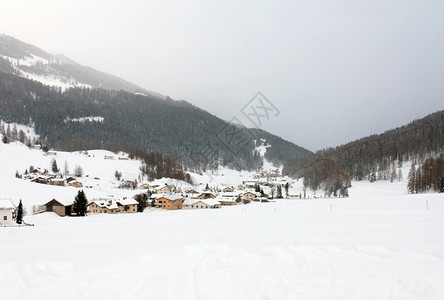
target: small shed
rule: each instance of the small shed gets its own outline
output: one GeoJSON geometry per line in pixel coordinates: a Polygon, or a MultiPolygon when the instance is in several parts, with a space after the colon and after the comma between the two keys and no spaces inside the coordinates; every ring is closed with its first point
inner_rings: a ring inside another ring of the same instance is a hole
{"type": "Polygon", "coordinates": [[[62,203],[55,199],[53,199],[45,204],[44,204],[46,212],[53,212],[59,215],[60,216],[70,216],[72,212],[72,204],[66,205],[62,203]]]}

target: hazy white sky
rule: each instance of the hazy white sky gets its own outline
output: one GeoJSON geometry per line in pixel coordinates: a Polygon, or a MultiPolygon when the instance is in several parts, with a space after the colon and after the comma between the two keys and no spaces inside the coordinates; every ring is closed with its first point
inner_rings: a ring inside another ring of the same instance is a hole
{"type": "MultiPolygon", "coordinates": [[[[226,120],[241,115],[240,110],[260,90],[280,111],[279,116],[264,123],[263,128],[311,150],[342,144],[371,134],[385,131],[444,108],[444,0],[369,0],[233,1],[202,0],[132,1],[81,1],[77,0],[51,1],[36,0],[30,1],[0,1],[0,31],[49,51],[62,53],[81,64],[122,77],[147,89],[168,95],[175,99],[184,99],[226,120]]],[[[245,125],[252,126],[244,119],[245,125]]]]}

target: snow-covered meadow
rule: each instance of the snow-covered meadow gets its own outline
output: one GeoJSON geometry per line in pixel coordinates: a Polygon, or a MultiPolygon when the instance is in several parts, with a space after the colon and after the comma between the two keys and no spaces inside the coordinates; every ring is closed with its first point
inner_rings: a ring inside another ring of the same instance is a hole
{"type": "MultiPolygon", "coordinates": [[[[408,195],[405,191],[405,181],[397,182],[354,182],[348,199],[333,199],[281,200],[268,203],[255,203],[212,210],[182,210],[174,211],[148,210],[144,213],[112,215],[92,215],[82,218],[59,217],[52,213],[25,216],[25,221],[36,226],[0,228],[0,299],[250,299],[444,299],[444,194],[408,195]]],[[[43,155],[40,150],[29,150],[24,145],[12,144],[0,144],[1,167],[0,176],[1,184],[0,197],[10,197],[15,202],[22,199],[26,207],[62,197],[73,199],[77,189],[69,187],[54,187],[27,182],[14,176],[16,170],[22,172],[31,165],[49,168],[52,157],[43,155]]],[[[115,189],[114,171],[118,169],[127,180],[137,178],[140,162],[123,160],[104,160],[105,150],[89,151],[89,156],[78,153],[57,153],[56,158],[61,169],[66,159],[71,170],[77,164],[81,165],[94,188],[85,189],[88,198],[111,194],[131,196],[135,191],[115,189]]],[[[234,181],[236,177],[232,174],[206,176],[215,182],[222,177],[234,181]]],[[[237,178],[244,181],[248,173],[237,178]]]]}

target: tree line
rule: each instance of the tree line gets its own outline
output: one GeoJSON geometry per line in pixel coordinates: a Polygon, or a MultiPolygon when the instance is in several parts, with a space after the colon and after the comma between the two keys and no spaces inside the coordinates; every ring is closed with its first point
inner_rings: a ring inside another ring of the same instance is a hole
{"type": "Polygon", "coordinates": [[[440,111],[402,127],[377,135],[373,135],[338,147],[321,150],[310,156],[284,166],[283,174],[298,178],[304,177],[307,182],[307,186],[314,188],[318,187],[320,183],[326,183],[330,173],[335,169],[344,172],[349,178],[357,181],[366,180],[373,182],[377,180],[388,180],[392,181],[402,179],[403,174],[400,170],[405,161],[411,161],[416,164],[422,164],[426,159],[436,157],[442,153],[444,146],[444,111],[440,111]],[[321,174],[318,170],[320,167],[325,173],[321,174]]]}
{"type": "Polygon", "coordinates": [[[408,181],[407,188],[410,193],[423,193],[431,191],[435,191],[444,192],[444,159],[441,157],[437,158],[430,158],[426,159],[422,165],[418,166],[412,165],[408,175],[408,181]]]}

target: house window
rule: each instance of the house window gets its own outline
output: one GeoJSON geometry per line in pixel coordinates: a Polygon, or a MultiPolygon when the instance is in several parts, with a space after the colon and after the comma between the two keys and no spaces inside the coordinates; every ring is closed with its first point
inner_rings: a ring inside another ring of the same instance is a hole
{"type": "Polygon", "coordinates": [[[4,216],[3,219],[5,222],[7,220],[7,216],[4,216]]]}

